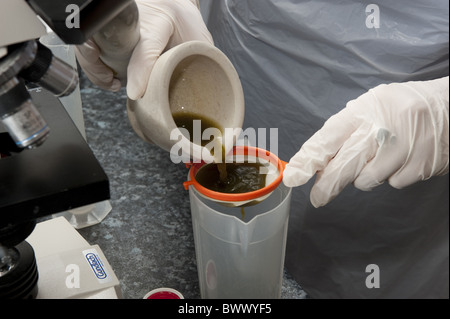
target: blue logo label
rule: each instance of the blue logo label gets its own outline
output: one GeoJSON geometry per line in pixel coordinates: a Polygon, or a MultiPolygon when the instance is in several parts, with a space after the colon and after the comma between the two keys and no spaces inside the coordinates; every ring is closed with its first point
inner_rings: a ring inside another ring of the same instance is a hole
{"type": "Polygon", "coordinates": [[[105,279],[107,276],[107,274],[99,258],[93,253],[89,253],[85,256],[93,271],[95,275],[98,279],[105,279]]]}

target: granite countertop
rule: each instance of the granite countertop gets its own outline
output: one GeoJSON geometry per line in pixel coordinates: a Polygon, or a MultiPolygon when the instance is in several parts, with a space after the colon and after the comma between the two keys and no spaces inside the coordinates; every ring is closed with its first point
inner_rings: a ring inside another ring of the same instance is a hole
{"type": "MultiPolygon", "coordinates": [[[[171,162],[168,153],[155,146],[143,142],[134,132],[129,123],[126,111],[126,93],[125,88],[116,93],[104,91],[93,85],[82,72],[80,82],[87,141],[109,178],[110,184],[112,210],[100,224],[79,230],[80,234],[91,244],[98,244],[104,253],[120,281],[123,297],[129,299],[142,298],[147,292],[156,288],[167,287],[179,290],[186,298],[195,299],[200,297],[188,192],[184,190],[183,183],[186,179],[188,171],[183,164],[176,165],[171,162]]],[[[306,294],[295,280],[285,270],[282,291],[282,298],[295,299],[307,298],[306,294]]]]}

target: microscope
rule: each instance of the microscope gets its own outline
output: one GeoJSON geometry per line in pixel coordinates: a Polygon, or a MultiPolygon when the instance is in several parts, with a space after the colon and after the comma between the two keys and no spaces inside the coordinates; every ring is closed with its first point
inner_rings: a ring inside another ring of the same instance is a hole
{"type": "Polygon", "coordinates": [[[108,178],[81,134],[57,98],[69,95],[78,85],[78,72],[68,64],[54,56],[50,50],[38,41],[46,31],[41,19],[67,44],[81,44],[105,28],[121,14],[137,14],[137,7],[133,0],[2,0],[0,11],[0,210],[0,298],[34,298],[37,294],[38,271],[33,249],[25,240],[32,232],[38,218],[109,199],[110,195],[108,178]],[[32,87],[41,89],[30,91],[32,87]]]}

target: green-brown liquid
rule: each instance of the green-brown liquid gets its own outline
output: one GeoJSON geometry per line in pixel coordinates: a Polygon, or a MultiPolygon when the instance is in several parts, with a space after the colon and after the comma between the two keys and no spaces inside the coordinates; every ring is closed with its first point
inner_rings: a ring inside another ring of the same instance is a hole
{"type": "MultiPolygon", "coordinates": [[[[258,190],[266,186],[266,174],[260,174],[261,163],[225,163],[225,150],[222,146],[222,159],[221,163],[208,164],[202,167],[196,175],[197,182],[204,187],[214,191],[225,193],[245,193],[258,190]]],[[[178,128],[184,128],[188,131],[191,142],[193,142],[194,130],[194,120],[200,120],[200,134],[202,135],[204,131],[209,128],[216,128],[223,132],[223,129],[214,121],[199,115],[187,112],[181,112],[172,115],[178,128]]],[[[210,140],[201,140],[201,146],[207,146],[215,138],[212,136],[210,140]]],[[[242,205],[241,210],[242,220],[245,216],[244,208],[242,205]]]]}
{"type": "MultiPolygon", "coordinates": [[[[212,120],[198,115],[193,113],[187,112],[179,112],[181,113],[172,114],[174,120],[177,127],[186,129],[189,133],[191,142],[193,142],[194,130],[194,121],[199,120],[201,125],[200,126],[200,138],[204,131],[209,128],[216,128],[222,131],[221,127],[216,122],[212,120]]],[[[201,140],[201,146],[205,146],[213,140],[213,136],[211,140],[201,140]]]]}
{"type": "MultiPolygon", "coordinates": [[[[214,121],[208,118],[203,117],[193,113],[187,112],[180,112],[172,115],[177,127],[186,129],[189,133],[190,139],[193,143],[194,131],[194,120],[200,120],[200,138],[204,131],[209,128],[216,128],[223,132],[223,128],[214,121]]],[[[224,180],[227,178],[227,170],[225,162],[225,151],[223,146],[222,149],[222,159],[221,163],[218,163],[217,168],[219,170],[221,179],[224,180]]],[[[212,135],[211,138],[205,140],[201,139],[201,146],[206,146],[213,141],[214,137],[212,135]]]]}
{"type": "MultiPolygon", "coordinates": [[[[260,173],[260,169],[263,165],[260,163],[225,163],[225,157],[224,150],[222,147],[222,159],[221,163],[216,163],[208,164],[200,169],[196,176],[196,180],[204,187],[214,191],[225,193],[244,193],[254,191],[265,187],[266,181],[266,175],[260,173]]],[[[223,128],[212,120],[199,115],[187,112],[181,112],[172,115],[178,128],[185,128],[189,133],[192,142],[194,134],[194,120],[200,120],[201,128],[200,134],[203,134],[204,130],[211,128],[216,128],[223,132],[223,128]]],[[[200,145],[205,146],[212,142],[214,137],[209,140],[202,140],[200,145]]]]}
{"type": "Polygon", "coordinates": [[[246,162],[242,163],[226,163],[227,175],[225,180],[221,180],[217,165],[214,163],[203,166],[197,173],[195,178],[198,183],[204,187],[217,192],[233,194],[241,193],[245,193],[258,190],[266,186],[266,175],[260,173],[260,169],[263,165],[259,163],[251,163],[246,162]]]}

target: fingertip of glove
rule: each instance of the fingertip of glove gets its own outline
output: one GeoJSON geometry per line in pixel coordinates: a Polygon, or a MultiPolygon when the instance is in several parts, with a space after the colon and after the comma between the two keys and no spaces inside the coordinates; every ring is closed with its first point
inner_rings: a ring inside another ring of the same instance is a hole
{"type": "Polygon", "coordinates": [[[110,88],[110,91],[114,92],[118,92],[121,88],[121,83],[118,79],[114,79],[110,88]]]}
{"type": "Polygon", "coordinates": [[[284,175],[283,176],[283,182],[285,186],[290,187],[294,187],[299,186],[299,184],[298,186],[290,176],[288,177],[284,175]]]}
{"type": "Polygon", "coordinates": [[[308,182],[308,180],[312,177],[307,175],[306,176],[305,172],[300,169],[290,166],[292,165],[287,164],[285,169],[283,172],[283,182],[285,186],[290,187],[295,187],[300,186],[308,182]]]}
{"type": "Polygon", "coordinates": [[[315,188],[311,189],[310,198],[311,203],[315,208],[319,208],[324,206],[329,203],[332,199],[333,198],[330,198],[315,188]]]}
{"type": "Polygon", "coordinates": [[[371,191],[378,186],[384,183],[382,182],[376,181],[374,178],[367,175],[362,175],[358,176],[353,183],[354,187],[362,191],[371,191]]]}
{"type": "Polygon", "coordinates": [[[128,98],[135,101],[143,97],[143,96],[145,92],[141,92],[141,90],[134,85],[131,85],[130,82],[127,86],[127,94],[128,98]]]}
{"type": "Polygon", "coordinates": [[[317,209],[326,205],[328,203],[322,203],[319,201],[317,201],[311,198],[310,200],[313,207],[317,209]]]}

